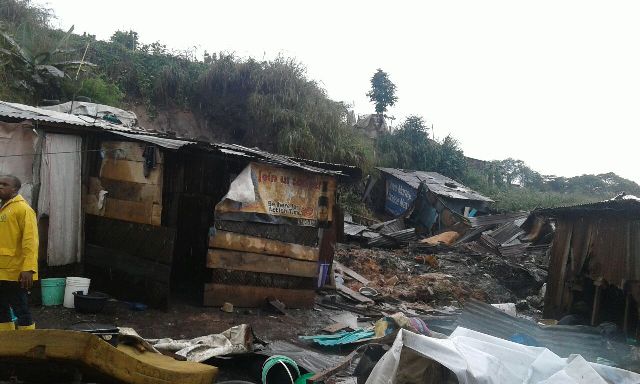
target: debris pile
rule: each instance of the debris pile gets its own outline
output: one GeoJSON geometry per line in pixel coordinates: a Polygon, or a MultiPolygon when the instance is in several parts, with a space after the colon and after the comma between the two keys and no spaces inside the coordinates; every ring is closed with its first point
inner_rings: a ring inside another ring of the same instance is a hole
{"type": "Polygon", "coordinates": [[[359,291],[366,286],[374,289],[380,294],[375,299],[389,303],[399,301],[410,303],[421,303],[425,306],[441,306],[456,305],[463,302],[469,297],[488,302],[512,302],[532,296],[536,296],[545,281],[546,271],[530,264],[526,267],[493,254],[471,254],[452,251],[438,254],[424,254],[408,248],[394,251],[361,248],[354,246],[342,245],[336,251],[336,261],[368,279],[368,284],[346,272],[338,265],[336,271],[346,286],[355,291],[359,291]]]}

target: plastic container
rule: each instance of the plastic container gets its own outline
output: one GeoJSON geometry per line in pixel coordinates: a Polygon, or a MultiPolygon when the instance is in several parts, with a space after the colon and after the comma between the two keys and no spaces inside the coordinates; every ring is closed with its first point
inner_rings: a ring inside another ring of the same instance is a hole
{"type": "Polygon", "coordinates": [[[64,301],[65,294],[66,278],[49,278],[40,280],[42,299],[42,306],[53,306],[62,305],[64,301]]]}
{"type": "Polygon", "coordinates": [[[89,290],[91,280],[87,278],[77,277],[66,277],[66,284],[64,296],[64,301],[63,305],[67,308],[74,308],[74,299],[73,292],[81,291],[85,294],[87,294],[89,290]]]}
{"type": "Polygon", "coordinates": [[[74,304],[76,311],[84,313],[97,313],[102,311],[108,300],[109,296],[103,293],[94,291],[86,294],[81,291],[73,292],[74,300],[74,304]]]}

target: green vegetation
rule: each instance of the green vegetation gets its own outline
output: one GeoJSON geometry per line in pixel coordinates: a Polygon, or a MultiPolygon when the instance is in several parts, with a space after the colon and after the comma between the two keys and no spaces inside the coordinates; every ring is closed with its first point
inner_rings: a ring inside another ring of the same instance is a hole
{"type": "MultiPolygon", "coordinates": [[[[373,141],[359,134],[347,123],[348,105],[330,99],[322,88],[307,76],[304,65],[282,56],[270,61],[239,58],[231,54],[206,53],[198,59],[192,51],[172,51],[160,42],[144,44],[136,31],[118,31],[107,41],[96,40],[95,36],[52,28],[53,11],[24,0],[0,0],[0,99],[37,105],[44,99],[68,101],[78,96],[90,97],[93,101],[116,106],[144,105],[152,116],[158,111],[187,110],[204,119],[216,137],[224,137],[233,142],[293,156],[360,166],[367,175],[377,166],[435,171],[461,181],[496,200],[498,210],[516,210],[584,202],[609,198],[620,192],[640,194],[640,186],[613,174],[587,175],[571,178],[540,175],[521,161],[512,159],[489,162],[472,161],[466,158],[457,141],[451,135],[438,142],[429,138],[429,131],[422,116],[410,116],[395,129],[373,141]]],[[[375,112],[381,115],[397,101],[396,88],[385,71],[378,69],[371,79],[371,88],[367,95],[375,105],[375,112]]],[[[343,189],[340,198],[354,212],[367,212],[354,189],[343,189]]]]}
{"type": "Polygon", "coordinates": [[[376,142],[376,148],[378,155],[378,161],[381,166],[394,168],[435,171],[459,180],[464,177],[466,166],[465,157],[456,140],[449,136],[440,142],[429,139],[428,130],[422,117],[413,115],[408,117],[397,129],[390,133],[383,134],[376,142]]]}
{"type": "Polygon", "coordinates": [[[367,94],[371,101],[375,103],[375,113],[382,114],[387,111],[387,108],[394,105],[397,100],[397,96],[395,94],[396,90],[396,86],[389,78],[388,74],[381,69],[378,69],[371,79],[371,89],[367,94]]]}

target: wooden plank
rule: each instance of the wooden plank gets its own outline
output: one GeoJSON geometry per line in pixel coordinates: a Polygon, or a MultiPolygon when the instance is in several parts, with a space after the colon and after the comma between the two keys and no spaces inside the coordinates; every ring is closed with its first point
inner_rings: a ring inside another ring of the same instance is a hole
{"type": "Polygon", "coordinates": [[[285,242],[298,244],[313,247],[318,247],[318,228],[312,227],[282,224],[271,224],[243,221],[229,221],[217,219],[215,222],[215,229],[236,233],[285,242]]]}
{"type": "Polygon", "coordinates": [[[144,163],[126,160],[119,160],[104,158],[102,161],[100,172],[100,178],[106,178],[116,180],[147,184],[162,185],[162,165],[158,164],[150,172],[148,177],[144,177],[144,163]]]}
{"type": "Polygon", "coordinates": [[[313,308],[315,301],[315,290],[293,290],[278,288],[238,285],[212,284],[205,284],[204,291],[204,306],[221,306],[226,302],[230,302],[236,307],[263,307],[269,297],[276,298],[282,302],[289,308],[313,308]]]}
{"type": "Polygon", "coordinates": [[[340,293],[342,293],[355,301],[357,301],[364,304],[374,304],[374,301],[359,293],[354,291],[347,287],[341,284],[337,284],[337,288],[340,293]]]}
{"type": "Polygon", "coordinates": [[[284,257],[219,249],[209,249],[207,260],[207,267],[224,269],[287,275],[305,277],[315,277],[317,273],[317,263],[305,261],[296,260],[284,257]]]}
{"type": "Polygon", "coordinates": [[[361,275],[351,269],[336,261],[334,261],[334,265],[336,269],[336,270],[341,271],[345,274],[351,277],[365,285],[369,285],[370,281],[361,275]]]}
{"type": "MultiPolygon", "coordinates": [[[[105,141],[101,143],[101,149],[105,150],[105,157],[116,160],[116,159],[140,162],[144,162],[145,160],[143,156],[144,150],[146,146],[150,145],[150,144],[138,142],[118,141],[105,141]]],[[[156,147],[156,162],[160,164],[164,163],[164,157],[162,152],[156,147]]]]}
{"type": "Polygon", "coordinates": [[[171,266],[147,260],[115,250],[90,244],[87,244],[85,250],[85,263],[99,268],[120,270],[135,277],[149,279],[165,283],[170,282],[171,266]]]}
{"type": "Polygon", "coordinates": [[[115,199],[107,197],[105,204],[104,212],[97,215],[130,222],[154,225],[160,226],[161,216],[158,212],[162,207],[151,202],[137,202],[115,199]],[[155,205],[159,208],[154,208],[155,205]]]}
{"type": "Polygon", "coordinates": [[[172,228],[127,222],[91,215],[86,215],[85,226],[85,238],[87,243],[112,249],[119,251],[123,253],[168,265],[172,265],[174,245],[176,235],[176,230],[172,228]]]}
{"type": "Polygon", "coordinates": [[[89,184],[90,186],[89,193],[97,194],[101,190],[105,190],[109,192],[107,197],[123,200],[143,202],[144,201],[162,203],[162,186],[157,184],[140,183],[104,178],[98,178],[92,177],[89,184]]]}
{"type": "Polygon", "coordinates": [[[262,238],[222,231],[217,231],[215,236],[210,237],[209,244],[210,248],[217,248],[254,253],[288,257],[299,260],[312,261],[318,261],[319,257],[319,249],[300,245],[262,238]]]}

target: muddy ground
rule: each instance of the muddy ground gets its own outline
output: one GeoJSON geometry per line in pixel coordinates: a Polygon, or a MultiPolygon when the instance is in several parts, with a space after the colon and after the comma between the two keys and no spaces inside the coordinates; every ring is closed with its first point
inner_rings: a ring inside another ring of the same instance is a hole
{"type": "Polygon", "coordinates": [[[257,338],[266,341],[295,339],[300,335],[313,334],[333,322],[328,317],[340,312],[323,308],[302,310],[288,309],[289,317],[264,309],[241,309],[235,308],[233,313],[225,313],[218,308],[197,306],[176,298],[168,311],[149,309],[142,311],[132,311],[127,304],[119,302],[109,302],[101,314],[84,314],[62,307],[32,307],[33,315],[38,328],[65,329],[74,324],[82,322],[95,322],[133,328],[144,338],[192,338],[205,335],[219,333],[239,324],[250,324],[257,338]]]}

